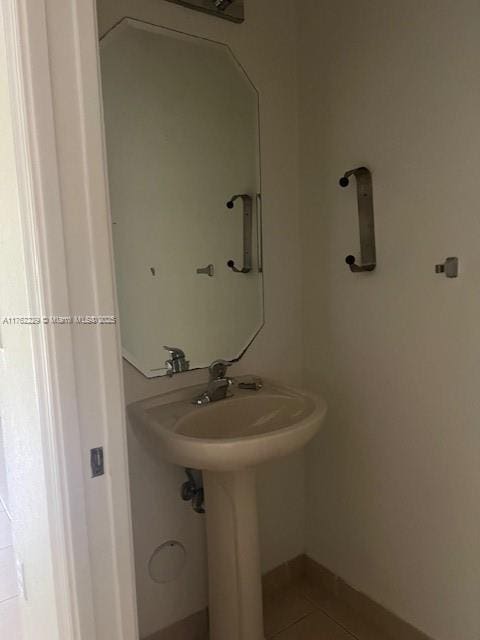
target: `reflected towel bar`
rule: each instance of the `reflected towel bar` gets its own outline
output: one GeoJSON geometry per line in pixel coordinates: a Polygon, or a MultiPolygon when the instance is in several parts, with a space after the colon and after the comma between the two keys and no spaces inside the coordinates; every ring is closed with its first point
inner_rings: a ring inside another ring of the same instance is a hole
{"type": "Polygon", "coordinates": [[[226,205],[228,209],[233,209],[235,201],[238,199],[242,199],[243,209],[243,267],[240,269],[235,266],[234,260],[229,260],[226,265],[233,271],[237,273],[249,273],[252,269],[252,228],[253,206],[253,201],[251,196],[247,194],[239,194],[234,196],[228,201],[226,205]]]}

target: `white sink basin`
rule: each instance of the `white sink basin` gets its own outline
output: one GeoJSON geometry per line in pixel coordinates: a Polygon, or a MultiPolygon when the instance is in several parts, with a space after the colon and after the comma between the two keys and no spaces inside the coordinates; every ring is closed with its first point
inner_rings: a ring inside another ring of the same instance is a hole
{"type": "Polygon", "coordinates": [[[308,393],[284,387],[270,381],[265,381],[260,391],[241,389],[234,384],[233,396],[204,406],[193,405],[191,401],[205,391],[206,385],[186,388],[132,404],[128,408],[128,414],[133,428],[154,454],[178,465],[202,470],[205,494],[209,579],[209,602],[210,640],[264,640],[263,626],[261,580],[254,467],[267,460],[286,455],[304,446],[319,430],[327,409],[325,401],[308,393]]]}
{"type": "Polygon", "coordinates": [[[205,386],[191,387],[138,402],[130,405],[128,411],[133,425],[164,459],[181,466],[212,471],[228,471],[255,466],[270,459],[286,455],[306,444],[319,429],[326,412],[326,403],[321,399],[307,393],[280,386],[272,382],[264,381],[264,387],[259,391],[232,388],[235,396],[203,406],[192,405],[192,400],[204,390],[205,386]]]}

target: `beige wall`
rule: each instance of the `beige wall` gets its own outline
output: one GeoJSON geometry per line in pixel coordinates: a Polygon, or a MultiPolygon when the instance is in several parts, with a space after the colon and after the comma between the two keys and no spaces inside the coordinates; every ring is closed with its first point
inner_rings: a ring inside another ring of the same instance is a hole
{"type": "Polygon", "coordinates": [[[364,592],[439,640],[476,640],[480,637],[479,468],[480,434],[480,257],[479,165],[480,155],[480,4],[472,0],[361,0],[306,0],[298,4],[301,12],[300,181],[305,285],[305,360],[307,385],[325,393],[330,405],[328,424],[309,454],[308,552],[364,592]],[[350,274],[343,257],[359,251],[354,182],[348,191],[336,186],[342,172],[365,163],[373,170],[378,260],[378,269],[372,274],[350,274]],[[434,265],[451,254],[460,258],[461,274],[456,281],[434,274],[434,265]]]}
{"type": "MultiPolygon", "coordinates": [[[[100,34],[126,15],[228,43],[260,91],[263,198],[266,326],[240,364],[233,368],[232,373],[253,372],[297,384],[301,384],[301,261],[297,207],[296,59],[296,10],[291,0],[277,0],[273,14],[268,2],[250,2],[247,6],[247,22],[241,26],[217,19],[158,0],[98,0],[100,34]]],[[[203,520],[179,499],[179,487],[184,478],[182,470],[173,466],[157,463],[130,437],[130,457],[140,625],[143,637],[201,608],[206,605],[206,578],[203,520]],[[163,586],[150,582],[146,570],[146,561],[156,546],[172,538],[180,539],[187,547],[188,561],[183,576],[176,582],[163,586]]],[[[260,472],[258,484],[263,566],[267,570],[302,551],[304,540],[304,457],[302,453],[263,468],[260,472]]],[[[147,380],[126,364],[125,379],[127,402],[206,379],[206,372],[193,372],[171,380],[147,380]]]]}

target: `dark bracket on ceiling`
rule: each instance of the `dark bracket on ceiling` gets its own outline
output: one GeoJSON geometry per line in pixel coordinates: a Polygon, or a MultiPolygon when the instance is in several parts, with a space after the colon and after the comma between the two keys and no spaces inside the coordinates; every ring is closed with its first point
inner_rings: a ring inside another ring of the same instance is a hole
{"type": "Polygon", "coordinates": [[[238,23],[242,23],[245,19],[244,10],[244,0],[166,0],[176,4],[212,15],[221,18],[238,23]]]}

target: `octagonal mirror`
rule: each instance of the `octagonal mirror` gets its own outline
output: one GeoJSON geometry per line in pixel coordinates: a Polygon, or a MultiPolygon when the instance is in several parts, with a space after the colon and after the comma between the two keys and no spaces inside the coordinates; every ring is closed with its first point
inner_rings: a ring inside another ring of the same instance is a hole
{"type": "Polygon", "coordinates": [[[189,369],[205,367],[218,358],[233,361],[241,357],[263,325],[263,300],[258,93],[228,46],[126,18],[103,37],[101,44],[101,66],[115,265],[123,356],[148,378],[172,372],[166,345],[184,352],[189,369]]]}

